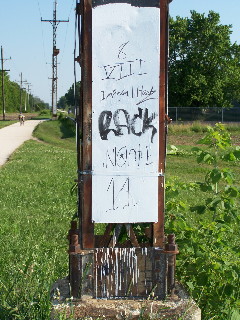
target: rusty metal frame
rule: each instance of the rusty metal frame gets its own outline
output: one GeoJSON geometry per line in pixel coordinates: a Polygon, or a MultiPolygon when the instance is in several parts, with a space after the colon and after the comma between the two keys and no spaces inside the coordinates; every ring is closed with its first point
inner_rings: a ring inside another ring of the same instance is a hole
{"type": "Polygon", "coordinates": [[[92,178],[91,174],[92,168],[92,136],[91,132],[92,118],[92,0],[81,0],[82,9],[81,7],[82,16],[81,61],[82,68],[81,69],[81,107],[80,105],[82,119],[80,119],[81,123],[81,128],[82,138],[80,144],[81,155],[80,160],[80,166],[78,174],[78,181],[80,182],[79,189],[79,195],[80,241],[81,249],[87,249],[94,248],[94,225],[92,222],[92,178]]]}
{"type": "MultiPolygon", "coordinates": [[[[111,263],[105,267],[113,269],[118,260],[114,258],[117,252],[131,252],[131,248],[138,252],[145,251],[150,258],[141,264],[141,272],[146,274],[146,280],[152,285],[148,289],[157,295],[159,299],[164,299],[167,292],[172,295],[175,283],[175,264],[178,251],[174,236],[170,234],[165,241],[164,226],[164,215],[165,201],[164,188],[165,178],[166,140],[167,126],[166,115],[167,111],[168,55],[168,11],[169,3],[173,0],[156,0],[157,5],[160,9],[160,51],[159,90],[159,157],[158,170],[160,174],[158,178],[158,223],[151,223],[144,232],[149,239],[149,243],[139,243],[133,228],[132,224],[122,223],[108,223],[103,236],[94,236],[94,224],[92,220],[92,107],[92,6],[93,0],[78,0],[77,13],[81,18],[80,56],[78,60],[81,65],[80,107],[77,111],[77,144],[78,184],[78,205],[79,227],[73,221],[69,234],[69,277],[71,289],[71,294],[77,299],[83,294],[93,294],[95,289],[96,293],[102,285],[100,280],[95,283],[94,275],[106,266],[97,263],[102,254],[111,253],[109,257],[111,263]],[[125,226],[129,239],[128,243],[121,244],[117,241],[121,231],[125,226]],[[88,264],[90,267],[88,272],[84,272],[88,264]],[[147,268],[146,264],[151,262],[151,266],[147,268]]],[[[124,265],[121,271],[126,278],[129,274],[128,265],[124,265]]],[[[110,1],[131,3],[135,0],[102,0],[104,3],[110,1]]],[[[136,295],[138,288],[133,286],[131,293],[132,296],[136,295]]],[[[147,0],[139,0],[138,5],[148,5],[147,0]]],[[[100,291],[96,296],[107,298],[100,291]]],[[[123,295],[129,297],[128,290],[123,295]]],[[[105,277],[106,284],[109,278],[105,277]]]]}
{"type": "Polygon", "coordinates": [[[164,187],[165,181],[164,172],[165,174],[166,143],[166,123],[165,119],[167,103],[167,70],[168,48],[168,10],[169,0],[160,0],[160,78],[159,85],[160,83],[159,92],[159,157],[159,171],[164,174],[158,178],[158,222],[153,224],[153,246],[163,248],[165,240],[164,229],[164,221],[165,199],[164,187]]]}
{"type": "MultiPolygon", "coordinates": [[[[92,219],[92,135],[91,131],[92,125],[92,0],[81,0],[82,23],[81,46],[81,103],[78,122],[78,125],[82,135],[81,141],[78,141],[80,154],[79,161],[78,181],[79,183],[79,205],[80,245],[82,249],[90,249],[95,247],[94,226],[92,219]]],[[[164,226],[164,203],[165,199],[164,192],[164,180],[166,149],[166,123],[165,118],[167,103],[167,70],[168,48],[168,10],[169,0],[159,0],[160,4],[160,59],[159,104],[159,161],[158,170],[163,174],[158,177],[158,222],[153,224],[153,229],[152,242],[153,246],[163,248],[165,243],[164,226]]],[[[112,230],[112,224],[106,231],[105,238],[109,238],[109,230],[112,230]]],[[[131,229],[131,237],[134,230],[131,229]]]]}

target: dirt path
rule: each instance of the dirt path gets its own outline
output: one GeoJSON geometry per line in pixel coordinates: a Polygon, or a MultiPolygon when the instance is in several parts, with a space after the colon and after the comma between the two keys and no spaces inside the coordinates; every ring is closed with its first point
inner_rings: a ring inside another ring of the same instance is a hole
{"type": "Polygon", "coordinates": [[[45,121],[43,120],[27,120],[29,121],[25,121],[25,124],[20,126],[20,124],[19,123],[15,123],[9,126],[0,129],[0,166],[4,164],[9,158],[10,155],[22,144],[26,141],[30,139],[31,139],[33,130],[40,122],[45,121]]]}

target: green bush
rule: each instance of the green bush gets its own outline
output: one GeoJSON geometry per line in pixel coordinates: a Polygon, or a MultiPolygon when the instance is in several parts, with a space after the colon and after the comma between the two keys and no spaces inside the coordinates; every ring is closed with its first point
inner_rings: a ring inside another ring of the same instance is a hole
{"type": "Polygon", "coordinates": [[[167,200],[166,207],[167,213],[166,232],[174,232],[177,236],[177,241],[180,249],[180,253],[177,259],[177,278],[188,288],[194,299],[198,302],[203,314],[203,319],[233,320],[233,315],[239,320],[240,316],[237,312],[240,306],[240,253],[239,232],[240,216],[239,211],[240,189],[234,178],[234,173],[229,169],[223,168],[219,165],[224,161],[238,162],[240,158],[240,150],[231,146],[230,135],[225,126],[218,123],[215,127],[209,127],[206,136],[198,141],[201,145],[205,144],[208,148],[193,148],[198,164],[207,165],[206,174],[202,181],[190,183],[184,183],[176,179],[168,179],[166,187],[166,194],[167,200]],[[185,197],[181,195],[184,191],[192,196],[192,201],[188,203],[184,202],[185,197]],[[194,204],[194,199],[198,200],[194,204]]]}

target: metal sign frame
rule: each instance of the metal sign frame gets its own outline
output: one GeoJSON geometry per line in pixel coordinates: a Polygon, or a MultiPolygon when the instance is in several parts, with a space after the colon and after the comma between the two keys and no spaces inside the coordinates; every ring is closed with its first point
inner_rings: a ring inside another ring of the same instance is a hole
{"type": "MultiPolygon", "coordinates": [[[[82,138],[77,140],[78,146],[78,170],[79,192],[79,202],[78,206],[80,233],[80,247],[83,249],[92,249],[96,247],[95,243],[94,224],[92,221],[92,131],[92,8],[97,0],[81,0],[81,50],[80,54],[81,68],[81,103],[77,119],[78,131],[82,133],[82,138]]],[[[160,54],[159,105],[159,158],[158,169],[163,175],[158,177],[158,223],[152,223],[152,247],[164,248],[164,178],[166,150],[166,136],[167,124],[166,120],[167,108],[167,69],[168,47],[168,18],[169,0],[160,0],[153,4],[160,8],[160,54]]],[[[103,4],[115,2],[118,3],[130,3],[137,6],[148,6],[148,0],[101,0],[103,4]]],[[[112,224],[109,224],[106,229],[106,238],[112,230],[112,224]]]]}

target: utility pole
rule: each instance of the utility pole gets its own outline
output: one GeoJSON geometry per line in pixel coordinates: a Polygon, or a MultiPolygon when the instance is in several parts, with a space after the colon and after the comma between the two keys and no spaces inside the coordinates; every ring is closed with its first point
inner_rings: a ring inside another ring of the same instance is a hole
{"type": "Polygon", "coordinates": [[[10,59],[4,59],[3,56],[3,49],[1,45],[1,66],[2,70],[1,68],[2,74],[2,105],[3,111],[2,109],[3,113],[3,121],[5,121],[5,99],[4,84],[4,76],[5,76],[4,72],[9,71],[11,70],[4,70],[4,61],[8,60],[10,59]]]}
{"type": "Polygon", "coordinates": [[[20,82],[20,114],[22,111],[22,92],[23,88],[22,87],[23,83],[25,83],[28,81],[24,80],[23,82],[22,77],[22,71],[20,74],[20,81],[16,81],[19,82],[20,82]]]}
{"type": "Polygon", "coordinates": [[[27,88],[26,88],[25,103],[25,110],[24,108],[25,112],[27,111],[27,107],[29,104],[29,94],[31,83],[24,83],[29,87],[27,88]]]}
{"type": "Polygon", "coordinates": [[[53,30],[53,43],[52,62],[52,111],[52,116],[55,117],[57,116],[57,78],[58,80],[57,73],[57,57],[60,51],[61,50],[57,49],[56,44],[57,28],[60,22],[69,22],[69,20],[57,20],[57,0],[54,0],[53,19],[51,20],[44,20],[41,18],[42,23],[43,22],[49,22],[52,24],[53,30]]]}
{"type": "Polygon", "coordinates": [[[32,94],[32,111],[34,111],[34,96],[32,94]]]}
{"type": "Polygon", "coordinates": [[[32,97],[31,102],[31,111],[34,112],[34,96],[32,92],[30,92],[30,96],[32,97]]]}

